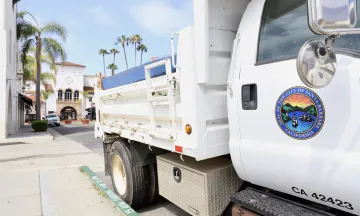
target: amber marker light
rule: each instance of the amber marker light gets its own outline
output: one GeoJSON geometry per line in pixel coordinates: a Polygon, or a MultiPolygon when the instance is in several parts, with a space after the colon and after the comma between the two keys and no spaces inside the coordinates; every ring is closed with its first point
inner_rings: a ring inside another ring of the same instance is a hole
{"type": "Polygon", "coordinates": [[[185,127],[185,132],[190,135],[192,132],[192,128],[188,123],[185,127]]]}

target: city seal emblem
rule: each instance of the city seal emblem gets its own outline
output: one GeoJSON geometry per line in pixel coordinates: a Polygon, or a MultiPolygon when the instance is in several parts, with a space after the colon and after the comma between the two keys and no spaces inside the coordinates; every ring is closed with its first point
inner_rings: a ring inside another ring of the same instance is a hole
{"type": "Polygon", "coordinates": [[[319,96],[313,91],[307,88],[303,87],[294,87],[284,91],[277,101],[275,109],[276,119],[277,122],[282,131],[289,136],[295,139],[304,140],[312,138],[318,134],[321,130],[325,121],[325,111],[324,106],[319,96]]]}

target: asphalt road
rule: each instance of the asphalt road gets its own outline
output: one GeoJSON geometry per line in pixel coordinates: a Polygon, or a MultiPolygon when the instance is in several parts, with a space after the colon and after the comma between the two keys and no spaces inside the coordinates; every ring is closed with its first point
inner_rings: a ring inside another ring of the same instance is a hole
{"type": "MultiPolygon", "coordinates": [[[[102,140],[94,137],[94,125],[62,125],[59,127],[53,127],[53,129],[62,135],[70,139],[83,145],[103,157],[103,153],[102,140]]],[[[143,216],[190,216],[186,212],[179,208],[175,205],[164,199],[158,203],[144,207],[140,209],[135,209],[139,214],[143,216]]],[[[102,180],[108,185],[112,188],[111,180],[109,176],[105,176],[103,172],[101,173],[97,173],[102,180]]]]}

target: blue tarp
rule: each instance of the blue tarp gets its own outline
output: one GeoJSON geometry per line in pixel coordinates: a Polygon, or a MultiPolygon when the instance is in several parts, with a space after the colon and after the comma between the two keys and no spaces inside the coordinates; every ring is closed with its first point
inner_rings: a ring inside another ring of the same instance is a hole
{"type": "MultiPolygon", "coordinates": [[[[167,57],[160,58],[156,60],[142,64],[142,65],[132,68],[109,77],[105,78],[102,81],[104,91],[105,90],[125,85],[145,80],[145,66],[152,63],[162,60],[166,58],[171,58],[171,56],[165,56],[167,57]]],[[[157,67],[150,70],[150,74],[152,78],[155,77],[161,76],[166,74],[165,64],[157,67]]],[[[172,65],[172,73],[176,72],[176,67],[175,69],[172,65]]],[[[176,63],[176,58],[177,56],[175,54],[175,61],[176,63]]]]}

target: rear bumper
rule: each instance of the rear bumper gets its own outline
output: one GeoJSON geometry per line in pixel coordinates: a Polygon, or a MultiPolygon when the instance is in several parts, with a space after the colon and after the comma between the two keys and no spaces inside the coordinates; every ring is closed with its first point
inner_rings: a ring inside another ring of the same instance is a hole
{"type": "Polygon", "coordinates": [[[56,121],[52,122],[48,122],[48,125],[60,125],[60,121],[56,122],[56,121]]]}

